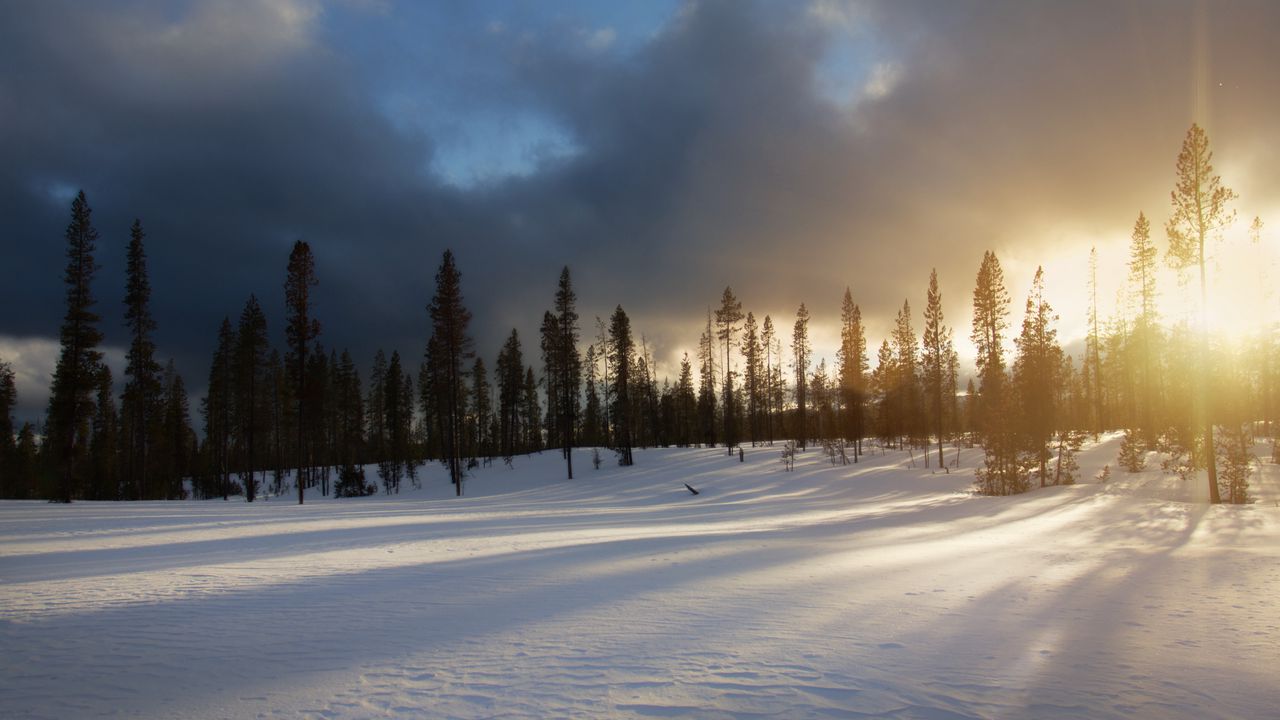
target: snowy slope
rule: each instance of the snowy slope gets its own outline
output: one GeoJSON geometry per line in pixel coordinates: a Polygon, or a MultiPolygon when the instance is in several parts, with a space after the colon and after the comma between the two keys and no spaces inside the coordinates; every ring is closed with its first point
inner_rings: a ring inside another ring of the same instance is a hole
{"type": "MultiPolygon", "coordinates": [[[[783,473],[777,449],[748,450],[745,465],[712,450],[638,451],[636,468],[591,468],[588,450],[574,456],[578,479],[564,481],[562,461],[552,452],[480,470],[456,500],[437,465],[426,468],[425,489],[390,498],[261,502],[79,503],[69,507],[0,502],[0,717],[274,718],[279,717],[857,717],[942,718],[1277,717],[1280,656],[1280,475],[1272,465],[1254,482],[1261,502],[1242,508],[1187,503],[1199,489],[1153,471],[1006,498],[969,495],[977,451],[965,450],[957,473],[933,474],[893,451],[838,469],[810,450],[791,473],[783,473]]],[[[1084,479],[1115,458],[1113,438],[1081,456],[1084,479]]]]}

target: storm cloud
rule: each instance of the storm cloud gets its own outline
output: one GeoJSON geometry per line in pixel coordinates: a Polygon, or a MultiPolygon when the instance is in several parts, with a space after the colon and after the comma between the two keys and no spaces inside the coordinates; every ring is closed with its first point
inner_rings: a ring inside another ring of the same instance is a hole
{"type": "MultiPolygon", "coordinates": [[[[324,345],[350,349],[363,365],[378,347],[416,356],[425,344],[432,277],[445,247],[457,253],[479,349],[488,356],[513,325],[531,342],[562,265],[571,266],[584,319],[623,304],[666,362],[693,343],[707,308],[729,284],[756,314],[773,313],[781,329],[802,300],[820,321],[834,319],[846,285],[867,314],[875,343],[904,298],[920,309],[930,268],[938,267],[950,322],[967,336],[968,296],[983,249],[996,249],[1022,284],[1045,252],[1126,235],[1138,210],[1164,217],[1176,151],[1192,120],[1209,128],[1220,169],[1251,215],[1280,205],[1276,160],[1280,140],[1279,7],[1272,3],[1097,2],[808,3],[694,2],[649,8],[653,18],[586,5],[444,4],[265,0],[231,4],[206,2],[0,3],[0,228],[6,279],[0,292],[0,351],[47,347],[62,316],[62,234],[72,193],[85,189],[101,236],[96,292],[108,343],[122,344],[123,252],[134,216],[146,227],[160,353],[174,356],[190,388],[202,388],[218,324],[255,292],[263,301],[275,342],[283,337],[282,283],[289,246],[301,237],[315,248],[324,345]]],[[[19,388],[25,419],[36,419],[45,400],[29,380],[19,388]]],[[[1078,290],[1082,278],[1048,279],[1078,290]]]]}

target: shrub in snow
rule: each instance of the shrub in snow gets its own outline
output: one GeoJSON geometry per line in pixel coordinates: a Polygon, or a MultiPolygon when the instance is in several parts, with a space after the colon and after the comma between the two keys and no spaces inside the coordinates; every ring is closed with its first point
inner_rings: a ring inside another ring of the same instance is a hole
{"type": "Polygon", "coordinates": [[[1164,471],[1177,473],[1183,481],[1188,480],[1195,471],[1204,467],[1204,462],[1199,456],[1198,449],[1200,445],[1199,439],[1193,432],[1188,429],[1171,428],[1168,432],[1161,436],[1157,445],[1158,450],[1167,455],[1161,466],[1164,471]]]}
{"type": "Polygon", "coordinates": [[[796,444],[794,440],[787,440],[783,446],[781,455],[785,471],[792,471],[794,468],[795,458],[797,450],[796,444]]]}
{"type": "Polygon", "coordinates": [[[1253,456],[1251,451],[1252,439],[1243,426],[1229,425],[1223,428],[1217,447],[1219,464],[1218,481],[1220,497],[1224,503],[1243,504],[1250,502],[1248,477],[1250,472],[1253,456]]]}
{"type": "Polygon", "coordinates": [[[1145,453],[1142,442],[1135,430],[1131,429],[1126,429],[1120,445],[1119,455],[1117,461],[1127,472],[1135,473],[1145,469],[1145,453]]]}
{"type": "Polygon", "coordinates": [[[365,474],[363,468],[355,465],[345,465],[339,469],[337,482],[334,489],[336,497],[356,497],[374,494],[377,489],[376,485],[366,481],[365,474]]]}

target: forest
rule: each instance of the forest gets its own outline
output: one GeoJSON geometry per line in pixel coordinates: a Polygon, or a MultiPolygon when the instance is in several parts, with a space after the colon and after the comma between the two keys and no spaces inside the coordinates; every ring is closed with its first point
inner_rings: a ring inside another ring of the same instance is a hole
{"type": "MultiPolygon", "coordinates": [[[[283,344],[276,344],[259,300],[253,295],[217,329],[205,398],[193,409],[183,379],[156,348],[143,225],[137,220],[131,229],[124,292],[128,343],[122,393],[102,357],[103,329],[94,310],[97,232],[83,191],[72,202],[66,234],[66,309],[45,421],[14,426],[14,369],[0,357],[0,497],[60,501],[256,497],[287,494],[353,496],[398,492],[428,462],[442,462],[457,495],[463,495],[466,475],[480,465],[541,451],[560,452],[573,479],[572,447],[609,449],[621,466],[633,463],[633,447],[778,447],[784,461],[799,451],[819,450],[834,463],[854,463],[879,446],[908,450],[912,461],[948,473],[966,448],[980,448],[974,492],[1005,496],[1081,479],[1073,455],[1087,436],[1124,431],[1114,472],[1137,471],[1157,457],[1167,472],[1206,479],[1211,502],[1248,503],[1255,437],[1274,437],[1277,379],[1275,326],[1261,322],[1246,341],[1229,341],[1210,327],[1205,315],[1214,251],[1224,229],[1237,221],[1236,195],[1214,171],[1208,136],[1193,124],[1177,156],[1162,244],[1142,211],[1133,224],[1127,270],[1132,310],[1100,319],[1095,258],[1091,258],[1089,331],[1079,358],[1064,352],[1039,268],[1020,312],[1016,312],[997,253],[988,250],[980,260],[971,297],[975,369],[962,368],[935,271],[929,278],[920,317],[905,300],[888,337],[870,346],[857,297],[847,288],[840,302],[840,345],[834,364],[814,360],[809,334],[810,310],[801,302],[793,318],[757,317],[728,286],[707,318],[694,357],[684,356],[677,377],[658,377],[654,354],[621,305],[590,323],[580,316],[568,265],[562,270],[539,329],[513,328],[491,364],[473,350],[461,268],[445,250],[427,308],[432,333],[411,353],[378,350],[364,376],[350,352],[325,347],[313,295],[322,289],[309,244],[296,241],[285,268],[283,344]],[[1163,261],[1199,291],[1200,319],[1169,321],[1158,312],[1156,275],[1163,261]]],[[[1249,237],[1261,244],[1264,223],[1254,216],[1249,237]]]]}

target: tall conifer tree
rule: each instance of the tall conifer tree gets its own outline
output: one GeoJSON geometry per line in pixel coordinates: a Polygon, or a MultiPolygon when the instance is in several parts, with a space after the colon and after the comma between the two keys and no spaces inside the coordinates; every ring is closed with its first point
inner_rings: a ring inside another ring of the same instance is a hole
{"type": "Polygon", "coordinates": [[[147,488],[148,450],[156,431],[161,391],[160,379],[161,367],[154,357],[155,347],[152,337],[156,324],[150,310],[151,289],[148,277],[144,244],[145,235],[139,219],[135,219],[131,228],[127,256],[127,275],[125,299],[125,318],[130,337],[125,374],[127,378],[121,402],[124,466],[125,481],[136,487],[139,497],[143,497],[147,488]]]}
{"type": "Polygon", "coordinates": [[[947,409],[944,395],[950,382],[949,367],[952,353],[952,330],[943,324],[944,320],[936,269],[931,272],[924,317],[925,321],[922,355],[925,383],[937,442],[938,464],[940,468],[946,469],[943,447],[945,431],[944,416],[947,409]]]}
{"type": "Polygon", "coordinates": [[[1170,265],[1179,270],[1198,269],[1200,297],[1200,325],[1198,342],[1194,415],[1203,435],[1203,456],[1207,468],[1211,504],[1220,503],[1213,433],[1213,419],[1209,403],[1209,356],[1207,314],[1208,299],[1207,276],[1208,243],[1218,238],[1222,230],[1234,221],[1235,211],[1229,208],[1229,203],[1238,197],[1234,191],[1222,184],[1220,176],[1214,174],[1208,136],[1196,123],[1188,131],[1177,160],[1175,186],[1171,194],[1173,213],[1166,226],[1169,243],[1167,258],[1170,265]]]}
{"type": "Polygon", "coordinates": [[[797,428],[794,434],[801,450],[805,449],[808,436],[807,421],[808,371],[812,350],[808,335],[808,323],[811,316],[802,302],[799,307],[793,329],[792,347],[796,386],[795,391],[797,406],[797,428]]]}
{"type": "Polygon", "coordinates": [[[57,500],[68,504],[80,491],[83,483],[90,436],[90,422],[94,412],[93,394],[96,389],[102,354],[97,348],[103,337],[97,327],[99,317],[92,309],[95,304],[91,289],[93,277],[99,267],[93,259],[98,235],[92,224],[92,211],[82,190],[72,202],[71,220],[66,230],[67,264],[64,274],[66,289],[66,311],[60,333],[60,352],[52,379],[47,417],[44,447],[58,481],[57,500]]]}
{"type": "Polygon", "coordinates": [[[295,481],[297,486],[299,505],[304,503],[306,480],[304,476],[306,430],[308,426],[306,411],[308,356],[312,342],[320,335],[320,324],[313,316],[312,290],[318,283],[315,274],[314,259],[308,243],[298,239],[292,249],[289,260],[285,285],[285,304],[289,315],[286,331],[289,365],[292,376],[296,407],[296,448],[297,452],[295,481]]]}
{"type": "Polygon", "coordinates": [[[634,412],[631,394],[631,374],[633,350],[634,345],[631,333],[629,318],[619,304],[611,318],[610,331],[611,360],[614,366],[613,414],[615,426],[615,448],[618,454],[620,465],[629,466],[633,464],[632,445],[632,429],[635,423],[634,412]]]}
{"type": "Polygon", "coordinates": [[[444,461],[449,469],[450,478],[459,497],[462,493],[463,466],[462,461],[462,436],[465,407],[463,361],[471,356],[471,340],[466,331],[472,314],[463,306],[460,281],[461,275],[456,267],[453,254],[450,250],[445,250],[436,278],[436,292],[428,308],[433,330],[431,339],[432,351],[429,355],[435,366],[434,372],[444,461]]]}

